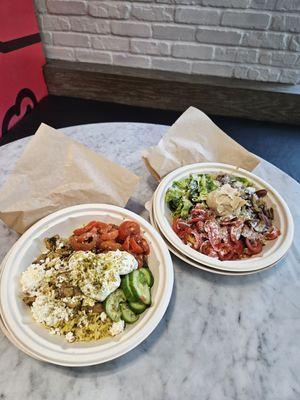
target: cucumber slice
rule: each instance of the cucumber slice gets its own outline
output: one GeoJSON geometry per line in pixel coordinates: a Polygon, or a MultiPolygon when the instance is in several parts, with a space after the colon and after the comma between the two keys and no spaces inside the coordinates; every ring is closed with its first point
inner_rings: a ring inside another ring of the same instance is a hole
{"type": "Polygon", "coordinates": [[[149,287],[152,287],[154,283],[154,279],[153,275],[150,270],[149,268],[142,268],[138,270],[140,271],[140,272],[144,274],[144,276],[145,280],[149,287]]]}
{"type": "Polygon", "coordinates": [[[144,273],[139,270],[135,270],[131,272],[129,277],[130,285],[134,294],[137,296],[138,300],[147,305],[151,305],[151,295],[150,288],[147,283],[145,279],[144,273]]]}
{"type": "Polygon", "coordinates": [[[134,302],[130,302],[128,303],[131,310],[136,314],[140,314],[144,312],[147,307],[145,304],[138,301],[134,302]]]}
{"type": "Polygon", "coordinates": [[[124,293],[122,289],[118,289],[112,293],[105,299],[104,304],[105,311],[106,313],[112,321],[117,322],[120,320],[121,316],[121,311],[120,304],[126,301],[126,298],[124,293]]]}
{"type": "Polygon", "coordinates": [[[127,323],[131,324],[136,322],[138,320],[139,316],[134,313],[128,306],[126,303],[121,303],[120,306],[122,319],[127,323]]]}
{"type": "Polygon", "coordinates": [[[127,300],[132,302],[137,301],[137,297],[134,294],[131,287],[129,277],[130,274],[126,274],[122,279],[121,288],[123,289],[125,296],[127,300]]]}

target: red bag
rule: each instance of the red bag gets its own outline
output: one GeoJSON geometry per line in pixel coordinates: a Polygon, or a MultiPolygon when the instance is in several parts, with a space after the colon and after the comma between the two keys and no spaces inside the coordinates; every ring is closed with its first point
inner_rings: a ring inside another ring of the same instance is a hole
{"type": "Polygon", "coordinates": [[[37,104],[40,99],[47,95],[47,90],[43,75],[42,68],[45,62],[42,46],[32,0],[0,0],[0,139],[3,134],[7,134],[8,130],[37,104]]]}

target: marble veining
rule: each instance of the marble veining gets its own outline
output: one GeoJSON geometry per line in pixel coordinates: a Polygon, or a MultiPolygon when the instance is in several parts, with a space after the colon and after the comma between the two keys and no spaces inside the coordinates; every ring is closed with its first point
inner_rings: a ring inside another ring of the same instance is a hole
{"type": "MultiPolygon", "coordinates": [[[[175,272],[175,285],[170,305],[164,318],[150,337],[134,350],[118,359],[98,366],[75,369],[45,364],[32,359],[18,350],[0,333],[0,399],[17,400],[48,400],[105,399],[114,400],[119,399],[172,400],[183,399],[228,400],[293,400],[300,399],[300,251],[300,216],[299,209],[300,187],[298,183],[277,168],[263,160],[254,172],[271,183],[285,198],[294,216],[296,230],[294,243],[287,257],[274,268],[251,276],[237,277],[216,276],[196,269],[173,257],[175,272]]],[[[151,196],[156,185],[143,165],[140,156],[141,150],[158,142],[167,127],[158,125],[126,123],[108,123],[65,128],[63,132],[135,172],[142,178],[138,189],[128,204],[129,209],[146,216],[143,205],[151,196]]],[[[6,179],[29,139],[28,138],[0,147],[0,185],[6,179]]],[[[18,236],[0,223],[0,262],[18,236]]]]}

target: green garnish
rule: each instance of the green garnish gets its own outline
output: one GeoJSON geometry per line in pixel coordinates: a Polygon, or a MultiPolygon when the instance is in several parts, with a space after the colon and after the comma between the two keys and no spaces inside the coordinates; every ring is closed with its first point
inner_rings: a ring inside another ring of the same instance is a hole
{"type": "Polygon", "coordinates": [[[185,219],[187,218],[190,210],[194,204],[203,202],[206,200],[208,193],[214,190],[218,187],[217,181],[215,180],[214,176],[207,174],[192,174],[187,178],[173,182],[171,187],[167,190],[166,197],[166,201],[169,207],[172,212],[173,216],[179,216],[185,219]]]}

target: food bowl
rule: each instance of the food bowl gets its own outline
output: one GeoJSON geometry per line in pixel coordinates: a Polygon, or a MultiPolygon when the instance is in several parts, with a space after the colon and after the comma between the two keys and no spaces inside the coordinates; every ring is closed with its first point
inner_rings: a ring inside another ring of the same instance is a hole
{"type": "Polygon", "coordinates": [[[216,269],[204,265],[195,261],[181,253],[167,240],[159,229],[154,218],[152,203],[152,199],[146,203],[145,207],[149,213],[149,217],[151,225],[155,227],[155,228],[163,238],[170,252],[183,261],[187,264],[198,269],[211,273],[219,275],[228,276],[241,276],[253,274],[259,272],[265,271],[265,270],[275,266],[276,262],[274,265],[269,265],[268,267],[253,271],[242,271],[244,272],[238,271],[239,272],[216,269]]]}
{"type": "Polygon", "coordinates": [[[40,359],[51,363],[68,366],[82,366],[102,363],[120,356],[128,352],[144,340],[155,328],[162,318],[168,306],[173,286],[173,270],[172,261],[168,249],[155,229],[144,219],[130,211],[115,206],[100,204],[86,204],[67,208],[54,213],[44,218],[26,231],[13,247],[4,261],[0,283],[1,297],[0,297],[2,318],[6,328],[15,341],[20,343],[20,347],[27,349],[32,355],[40,359]],[[148,258],[148,264],[154,276],[155,283],[152,289],[152,306],[144,312],[140,319],[133,325],[127,325],[123,333],[114,338],[107,338],[97,341],[86,343],[68,343],[63,338],[50,335],[46,329],[35,322],[32,317],[29,309],[24,304],[21,298],[20,275],[43,250],[43,238],[58,234],[63,237],[69,237],[74,229],[92,220],[100,220],[105,222],[119,224],[126,219],[133,220],[140,224],[143,234],[150,246],[150,254],[148,258]]]}
{"type": "Polygon", "coordinates": [[[285,255],[292,243],[294,231],[294,226],[292,216],[285,202],[276,190],[266,182],[252,173],[243,169],[229,165],[217,163],[203,163],[189,165],[178,169],[167,175],[160,183],[153,197],[153,212],[155,220],[161,232],[172,245],[181,253],[187,257],[197,262],[212,268],[226,271],[237,272],[244,272],[257,271],[275,264],[285,255]],[[228,261],[223,261],[205,255],[184,244],[171,227],[172,219],[171,212],[165,200],[165,196],[167,191],[173,182],[187,177],[192,173],[207,173],[230,174],[251,180],[256,189],[267,189],[268,193],[266,203],[274,208],[274,224],[280,229],[281,234],[276,240],[270,241],[264,246],[262,252],[256,256],[245,259],[228,261]]]}

